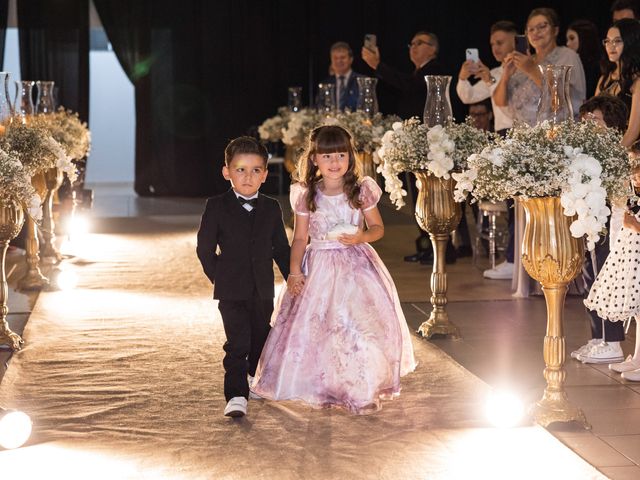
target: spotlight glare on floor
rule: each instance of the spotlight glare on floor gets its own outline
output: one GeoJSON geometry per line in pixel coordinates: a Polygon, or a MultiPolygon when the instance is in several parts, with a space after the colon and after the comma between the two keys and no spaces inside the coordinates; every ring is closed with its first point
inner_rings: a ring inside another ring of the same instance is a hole
{"type": "Polygon", "coordinates": [[[83,215],[76,214],[72,216],[68,223],[67,229],[69,237],[75,237],[89,233],[89,220],[83,215]]]}
{"type": "Polygon", "coordinates": [[[64,291],[74,289],[77,285],[77,276],[74,271],[65,270],[61,270],[56,277],[56,283],[59,289],[64,291]]]}
{"type": "Polygon", "coordinates": [[[495,427],[502,428],[509,428],[518,424],[522,419],[524,412],[524,408],[522,402],[516,395],[511,392],[505,391],[495,391],[488,395],[486,403],[486,414],[488,419],[495,427]]]}
{"type": "Polygon", "coordinates": [[[24,444],[30,437],[32,429],[32,423],[30,417],[25,413],[18,411],[4,411],[0,409],[0,446],[6,449],[13,449],[18,448],[24,444]]]}

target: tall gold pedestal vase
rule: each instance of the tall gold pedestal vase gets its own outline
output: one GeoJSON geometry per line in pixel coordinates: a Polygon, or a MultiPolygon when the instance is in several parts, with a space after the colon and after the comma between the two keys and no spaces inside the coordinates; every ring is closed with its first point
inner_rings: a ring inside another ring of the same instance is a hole
{"type": "Polygon", "coordinates": [[[363,176],[368,176],[376,180],[376,165],[373,160],[373,154],[368,152],[357,152],[356,156],[356,160],[360,169],[360,171],[363,176]]]}
{"type": "Polygon", "coordinates": [[[569,402],[564,387],[566,373],[563,366],[565,361],[565,339],[563,331],[563,316],[564,302],[569,282],[575,278],[581,270],[584,257],[584,245],[582,239],[572,237],[569,227],[574,218],[563,215],[560,197],[543,197],[520,200],[525,211],[526,221],[522,246],[522,263],[528,273],[542,285],[547,307],[547,326],[543,349],[545,365],[544,374],[547,384],[542,398],[531,407],[531,413],[536,423],[546,426],[552,423],[575,421],[580,422],[586,429],[590,427],[583,412],[569,402]]]}
{"type": "Polygon", "coordinates": [[[429,233],[433,247],[434,255],[434,263],[430,282],[432,295],[430,300],[433,308],[428,320],[420,326],[419,333],[427,339],[436,334],[441,335],[448,335],[456,339],[460,336],[458,327],[450,322],[445,307],[447,303],[447,279],[445,257],[446,247],[450,233],[456,228],[461,219],[461,209],[459,204],[454,201],[453,194],[456,182],[452,179],[444,180],[429,174],[425,171],[416,171],[416,176],[419,190],[416,205],[415,216],[420,227],[429,233]]]}
{"type": "Polygon", "coordinates": [[[55,167],[48,170],[44,173],[44,177],[46,189],[43,205],[43,209],[42,230],[44,241],[40,248],[41,257],[44,262],[56,264],[60,262],[62,257],[55,244],[56,237],[55,232],[55,223],[53,217],[53,199],[56,192],[61,186],[63,179],[63,172],[59,169],[55,167]]]}
{"type": "Polygon", "coordinates": [[[7,302],[8,296],[8,285],[6,277],[6,254],[10,240],[14,238],[21,230],[24,220],[24,213],[20,206],[13,203],[6,204],[0,202],[0,244],[2,259],[0,275],[0,344],[4,345],[8,345],[15,351],[21,348],[23,341],[21,337],[10,329],[6,319],[8,312],[7,302]]]}
{"type": "MultiPolygon", "coordinates": [[[[25,247],[26,252],[27,272],[18,282],[18,288],[21,290],[39,290],[48,285],[49,281],[41,272],[39,266],[40,259],[39,250],[39,241],[37,233],[37,226],[32,218],[27,215],[26,224],[27,229],[25,247]]],[[[32,184],[41,198],[46,198],[46,183],[44,178],[44,174],[40,173],[32,177],[32,184]]]]}

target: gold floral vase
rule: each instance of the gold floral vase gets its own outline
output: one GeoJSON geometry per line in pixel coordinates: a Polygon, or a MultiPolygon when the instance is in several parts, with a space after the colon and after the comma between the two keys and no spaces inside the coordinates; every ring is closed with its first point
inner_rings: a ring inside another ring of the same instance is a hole
{"type": "MultiPolygon", "coordinates": [[[[39,266],[40,259],[39,250],[39,242],[37,225],[31,216],[27,215],[26,220],[26,229],[25,254],[27,266],[27,270],[25,274],[18,282],[18,288],[25,291],[34,290],[39,290],[48,285],[49,281],[42,273],[39,266]]],[[[47,190],[44,173],[38,173],[32,177],[32,184],[41,199],[46,198],[47,190]]]]}
{"type": "Polygon", "coordinates": [[[547,325],[543,348],[543,353],[545,364],[544,375],[547,385],[542,398],[531,407],[531,413],[535,421],[544,426],[557,422],[577,421],[586,428],[590,428],[582,411],[570,403],[564,389],[566,374],[564,369],[565,355],[565,339],[563,331],[563,315],[564,303],[569,283],[580,273],[584,258],[584,244],[582,239],[572,237],[569,227],[576,217],[564,216],[559,197],[542,197],[519,200],[525,211],[526,221],[522,245],[522,263],[527,272],[541,284],[547,307],[547,325]]]}
{"type": "Polygon", "coordinates": [[[461,219],[461,207],[454,199],[453,194],[455,187],[455,181],[451,178],[445,180],[434,176],[425,171],[414,172],[417,179],[418,191],[415,214],[416,219],[420,227],[430,235],[434,253],[434,262],[430,282],[432,294],[430,300],[433,307],[429,319],[420,326],[419,333],[425,338],[430,338],[434,335],[447,335],[457,339],[460,335],[458,327],[449,321],[448,315],[445,309],[447,302],[447,280],[445,256],[446,247],[450,234],[458,225],[461,219]]]}
{"type": "Polygon", "coordinates": [[[53,216],[53,200],[56,192],[62,184],[63,178],[63,171],[55,167],[44,172],[44,176],[46,191],[43,201],[43,206],[42,231],[44,241],[40,248],[40,253],[43,261],[50,263],[56,264],[60,262],[62,257],[55,244],[56,239],[55,230],[55,224],[53,216]]]}
{"type": "Polygon", "coordinates": [[[356,159],[360,172],[362,176],[368,176],[376,180],[376,165],[373,160],[373,154],[369,152],[356,152],[356,159]]]}
{"type": "Polygon", "coordinates": [[[8,294],[8,285],[6,275],[6,254],[10,240],[17,236],[21,229],[24,221],[24,216],[23,209],[17,204],[13,202],[6,202],[0,201],[0,246],[2,254],[2,261],[0,275],[0,344],[7,345],[15,351],[20,349],[23,343],[22,338],[11,330],[6,319],[8,314],[8,308],[7,304],[8,294]]]}

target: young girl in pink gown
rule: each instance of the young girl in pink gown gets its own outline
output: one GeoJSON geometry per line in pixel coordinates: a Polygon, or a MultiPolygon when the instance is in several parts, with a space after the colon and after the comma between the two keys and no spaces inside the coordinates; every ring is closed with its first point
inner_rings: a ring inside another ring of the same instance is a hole
{"type": "Polygon", "coordinates": [[[382,191],[371,177],[359,178],[356,172],[356,161],[351,135],[339,126],[322,126],[313,130],[299,168],[299,182],[291,186],[290,200],[295,216],[294,237],[291,248],[291,272],[274,311],[271,330],[261,356],[252,389],[255,394],[271,400],[301,400],[317,407],[340,406],[358,414],[380,410],[380,398],[392,398],[400,393],[400,377],[414,370],[416,365],[410,335],[391,276],[374,249],[368,244],[384,236],[383,224],[377,205],[382,191]]]}

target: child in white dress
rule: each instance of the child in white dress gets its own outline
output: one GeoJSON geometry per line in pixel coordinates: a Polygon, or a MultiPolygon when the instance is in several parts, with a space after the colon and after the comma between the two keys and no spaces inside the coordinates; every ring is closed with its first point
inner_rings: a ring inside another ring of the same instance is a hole
{"type": "MultiPolygon", "coordinates": [[[[624,321],[632,317],[636,317],[636,342],[634,354],[630,356],[623,362],[609,365],[611,370],[621,373],[623,378],[634,381],[640,381],[640,329],[638,325],[640,317],[640,205],[630,205],[624,214],[622,226],[612,247],[611,252],[596,279],[585,302],[586,307],[591,310],[595,310],[600,317],[612,321],[624,321]]],[[[634,188],[640,188],[640,166],[636,166],[633,171],[632,182],[634,188]]]]}

